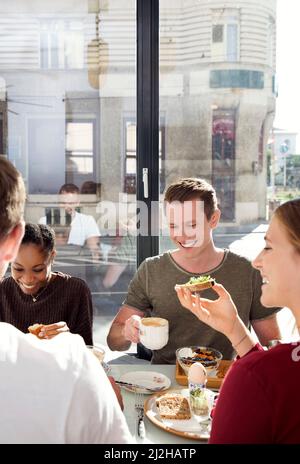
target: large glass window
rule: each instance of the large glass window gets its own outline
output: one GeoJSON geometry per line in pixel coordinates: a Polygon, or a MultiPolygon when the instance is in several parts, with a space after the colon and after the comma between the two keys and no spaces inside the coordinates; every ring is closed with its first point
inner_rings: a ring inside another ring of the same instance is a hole
{"type": "MultiPolygon", "coordinates": [[[[298,107],[293,102],[299,101],[299,86],[296,82],[296,77],[299,73],[299,63],[289,52],[293,47],[294,40],[288,31],[298,29],[299,16],[295,20],[296,2],[250,0],[240,3],[238,9],[235,2],[203,1],[160,0],[160,109],[165,115],[165,174],[166,184],[186,176],[197,176],[208,180],[216,189],[221,211],[221,223],[214,233],[216,245],[228,247],[252,259],[263,245],[263,232],[266,227],[266,214],[288,195],[283,191],[290,188],[289,197],[296,195],[300,184],[296,161],[281,151],[287,147],[285,140],[289,139],[287,154],[298,153],[296,145],[296,134],[299,130],[298,118],[289,114],[286,98],[290,101],[289,109],[298,107]],[[283,127],[279,130],[275,128],[269,137],[274,122],[277,91],[275,87],[276,47],[278,56],[277,65],[281,78],[278,82],[280,104],[277,108],[276,121],[298,129],[293,132],[283,127]],[[281,183],[282,191],[279,198],[276,194],[274,182],[281,183]],[[293,84],[293,90],[287,88],[289,78],[293,84]],[[286,69],[292,69],[288,79],[286,69]],[[292,164],[294,168],[294,175],[290,176],[292,164]],[[271,185],[267,188],[267,176],[271,185]],[[277,39],[277,27],[280,33],[277,39]]],[[[160,251],[171,248],[172,244],[165,235],[160,238],[160,251]]]]}
{"type": "MultiPolygon", "coordinates": [[[[0,151],[7,156],[23,174],[28,192],[25,220],[37,222],[43,218],[55,227],[58,239],[56,269],[84,278],[92,290],[95,312],[95,340],[105,342],[108,327],[124,297],[136,266],[135,238],[127,217],[119,216],[118,205],[134,204],[139,189],[137,172],[138,158],[143,156],[136,144],[137,122],[136,49],[137,39],[136,0],[42,0],[30,3],[18,0],[0,0],[0,151]],[[79,191],[76,212],[92,217],[100,231],[99,254],[95,256],[85,240],[80,246],[68,243],[70,220],[59,197],[59,191],[65,183],[74,184],[79,191]]],[[[159,163],[160,200],[166,185],[182,176],[201,176],[213,184],[217,191],[222,212],[221,223],[215,235],[218,246],[231,245],[230,233],[234,234],[237,248],[253,225],[265,225],[266,216],[278,202],[299,194],[300,176],[297,139],[299,131],[298,105],[299,95],[299,60],[288,52],[297,44],[299,8],[294,0],[249,0],[238,5],[233,1],[175,0],[159,0],[160,22],[159,147],[153,155],[159,163]],[[289,140],[288,152],[283,153],[281,148],[285,140],[289,140]]],[[[171,246],[168,237],[161,237],[160,250],[171,246]]],[[[147,95],[145,108],[156,108],[151,98],[147,95]]]]}
{"type": "Polygon", "coordinates": [[[260,2],[254,0],[236,9],[231,1],[220,7],[217,1],[208,2],[160,0],[160,109],[165,115],[165,172],[166,184],[180,177],[194,175],[207,179],[217,189],[222,215],[221,220],[223,224],[241,224],[265,218],[267,194],[266,183],[266,167],[258,152],[266,154],[266,146],[275,113],[275,95],[272,88],[272,80],[275,73],[275,62],[270,67],[270,44],[273,40],[276,9],[275,2],[260,2]]]}
{"type": "MultiPolygon", "coordinates": [[[[0,31],[1,35],[0,64],[0,148],[23,174],[29,194],[26,207],[26,221],[49,223],[55,229],[57,240],[57,255],[54,269],[85,279],[92,292],[95,314],[95,341],[105,343],[109,326],[123,300],[136,265],[135,240],[127,239],[126,220],[118,215],[119,194],[123,194],[125,160],[123,123],[125,115],[130,114],[136,121],[136,0],[117,1],[65,0],[43,0],[31,3],[29,15],[27,2],[13,1],[0,1],[0,31]],[[64,184],[72,185],[76,189],[70,202],[58,193],[64,184]],[[74,240],[74,217],[83,219],[85,230],[74,240]],[[89,239],[95,237],[98,241],[98,250],[94,250],[89,239]]],[[[122,201],[135,202],[135,193],[125,200],[122,196],[122,201]]]]}

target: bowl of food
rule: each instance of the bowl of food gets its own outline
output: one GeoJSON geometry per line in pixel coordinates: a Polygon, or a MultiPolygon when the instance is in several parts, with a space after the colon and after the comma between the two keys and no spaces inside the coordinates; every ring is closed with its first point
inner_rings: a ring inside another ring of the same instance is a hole
{"type": "Polygon", "coordinates": [[[223,357],[222,353],[214,348],[201,346],[191,346],[187,347],[183,347],[176,350],[176,359],[186,375],[188,376],[190,366],[196,362],[200,362],[206,369],[209,376],[215,373],[223,357]]]}

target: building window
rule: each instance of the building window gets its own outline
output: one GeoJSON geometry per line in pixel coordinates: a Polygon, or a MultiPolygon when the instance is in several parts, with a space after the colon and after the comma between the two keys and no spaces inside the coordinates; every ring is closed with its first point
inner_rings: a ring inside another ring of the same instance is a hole
{"type": "Polygon", "coordinates": [[[40,65],[42,69],[82,69],[84,66],[84,38],[82,21],[74,20],[49,20],[41,23],[40,28],[40,65]]]}
{"type": "Polygon", "coordinates": [[[75,184],[80,188],[85,183],[89,181],[95,181],[94,177],[95,169],[95,146],[94,142],[95,126],[95,121],[66,121],[66,182],[75,184]]]}
{"type": "MultiPolygon", "coordinates": [[[[124,187],[123,189],[125,193],[132,194],[136,194],[136,123],[134,119],[126,118],[124,121],[125,143],[125,152],[124,187]]],[[[160,121],[159,138],[159,166],[160,184],[160,188],[161,194],[164,190],[165,186],[165,170],[164,166],[165,158],[165,126],[162,117],[160,121]]]]}
{"type": "Polygon", "coordinates": [[[213,25],[212,35],[212,39],[213,43],[218,43],[223,42],[223,36],[224,26],[222,25],[213,25]]]}
{"type": "Polygon", "coordinates": [[[210,88],[241,88],[260,89],[264,89],[264,73],[260,71],[238,70],[214,70],[210,72],[210,88]]]}
{"type": "Polygon", "coordinates": [[[228,24],[227,27],[227,61],[231,62],[235,62],[238,61],[238,28],[237,24],[228,24]]]}
{"type": "Polygon", "coordinates": [[[225,61],[234,62],[238,61],[239,57],[239,9],[222,8],[224,9],[212,9],[212,33],[211,56],[213,61],[225,61]]]}

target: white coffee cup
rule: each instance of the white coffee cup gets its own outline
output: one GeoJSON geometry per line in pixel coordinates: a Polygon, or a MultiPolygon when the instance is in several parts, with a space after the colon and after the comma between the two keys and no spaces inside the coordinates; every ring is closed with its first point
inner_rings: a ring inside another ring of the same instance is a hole
{"type": "Polygon", "coordinates": [[[156,317],[148,317],[146,318],[142,318],[139,322],[140,338],[140,342],[147,348],[153,350],[158,350],[164,347],[168,343],[169,333],[169,324],[167,320],[162,318],[156,317]]]}

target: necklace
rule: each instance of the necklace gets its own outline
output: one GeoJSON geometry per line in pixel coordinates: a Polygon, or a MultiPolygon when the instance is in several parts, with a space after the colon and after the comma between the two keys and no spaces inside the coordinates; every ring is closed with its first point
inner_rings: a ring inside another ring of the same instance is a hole
{"type": "Polygon", "coordinates": [[[35,295],[36,296],[31,295],[33,303],[34,302],[38,301],[37,300],[44,291],[47,288],[48,284],[46,286],[42,288],[42,290],[35,295]]]}
{"type": "Polygon", "coordinates": [[[46,289],[51,281],[51,277],[47,282],[47,284],[34,296],[35,295],[31,295],[33,303],[34,302],[38,301],[37,300],[46,289]]]}

